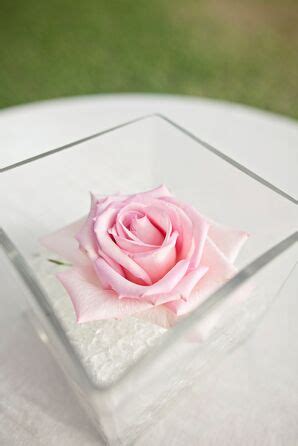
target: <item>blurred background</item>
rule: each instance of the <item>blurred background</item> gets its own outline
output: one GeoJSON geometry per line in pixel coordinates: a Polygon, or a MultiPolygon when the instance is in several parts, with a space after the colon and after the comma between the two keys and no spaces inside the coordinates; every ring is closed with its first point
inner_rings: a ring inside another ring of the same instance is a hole
{"type": "Polygon", "coordinates": [[[0,108],[22,103],[64,96],[119,92],[148,92],[181,94],[210,97],[243,103],[298,118],[298,0],[292,0],[216,0],[139,0],[135,1],[113,0],[87,0],[78,2],[67,0],[0,0],[0,108]]]}

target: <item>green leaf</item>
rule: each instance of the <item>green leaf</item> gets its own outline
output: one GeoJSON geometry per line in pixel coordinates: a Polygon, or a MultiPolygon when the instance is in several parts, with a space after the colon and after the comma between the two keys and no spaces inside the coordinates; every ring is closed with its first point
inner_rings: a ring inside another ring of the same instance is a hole
{"type": "Polygon", "coordinates": [[[48,261],[57,265],[73,266],[70,263],[59,260],[48,258],[48,261]]]}

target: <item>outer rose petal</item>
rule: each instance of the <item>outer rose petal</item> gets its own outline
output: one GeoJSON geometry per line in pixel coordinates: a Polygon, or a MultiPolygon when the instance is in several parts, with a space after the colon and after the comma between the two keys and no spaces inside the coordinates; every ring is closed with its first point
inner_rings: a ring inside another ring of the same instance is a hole
{"type": "Polygon", "coordinates": [[[70,268],[62,272],[57,274],[59,279],[69,294],[73,304],[77,318],[79,323],[97,320],[113,318],[120,319],[127,316],[152,308],[152,304],[145,301],[134,299],[123,299],[119,300],[113,292],[103,290],[93,270],[90,268],[70,268]]]}
{"type": "Polygon", "coordinates": [[[232,229],[232,228],[210,221],[210,228],[208,234],[209,236],[223,253],[231,263],[234,263],[242,247],[250,235],[246,232],[232,229]]]}
{"type": "Polygon", "coordinates": [[[173,312],[169,310],[163,305],[158,305],[146,311],[134,314],[134,317],[150,322],[153,324],[158,325],[166,329],[171,327],[176,324],[174,323],[177,321],[177,317],[173,312]]]}
{"type": "Polygon", "coordinates": [[[208,265],[208,271],[198,283],[197,287],[193,291],[187,301],[183,300],[178,300],[164,304],[170,309],[179,315],[185,314],[191,311],[203,302],[207,297],[228,280],[236,273],[236,269],[226,258],[217,247],[211,239],[207,238],[202,258],[202,264],[208,265]]]}
{"type": "Polygon", "coordinates": [[[76,238],[79,243],[81,248],[86,251],[86,252],[91,259],[97,258],[98,254],[97,249],[97,243],[96,238],[94,232],[94,219],[98,213],[102,213],[111,203],[115,202],[119,202],[120,197],[116,195],[101,198],[94,196],[96,195],[91,194],[91,205],[89,213],[84,223],[78,232],[77,231],[76,238]]]}
{"type": "Polygon", "coordinates": [[[90,258],[97,258],[97,251],[96,240],[93,229],[94,225],[94,219],[96,215],[97,200],[94,195],[91,194],[91,205],[89,213],[83,225],[77,233],[76,236],[81,248],[86,251],[86,252],[90,258]]]}
{"type": "Polygon", "coordinates": [[[61,229],[46,236],[41,238],[40,243],[50,250],[54,252],[60,256],[64,259],[69,261],[75,265],[87,265],[89,262],[88,258],[79,250],[78,243],[75,238],[75,235],[82,226],[84,219],[81,219],[61,229]]]}

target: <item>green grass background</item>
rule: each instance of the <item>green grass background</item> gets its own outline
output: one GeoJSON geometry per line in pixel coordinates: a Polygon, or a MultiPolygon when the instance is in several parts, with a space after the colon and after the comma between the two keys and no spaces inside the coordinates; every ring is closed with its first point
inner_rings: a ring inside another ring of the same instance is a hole
{"type": "Polygon", "coordinates": [[[63,96],[113,92],[149,92],[182,94],[204,96],[239,102],[298,118],[298,0],[252,0],[248,1],[234,0],[137,0],[131,1],[97,0],[39,0],[0,0],[0,107],[63,96]]]}

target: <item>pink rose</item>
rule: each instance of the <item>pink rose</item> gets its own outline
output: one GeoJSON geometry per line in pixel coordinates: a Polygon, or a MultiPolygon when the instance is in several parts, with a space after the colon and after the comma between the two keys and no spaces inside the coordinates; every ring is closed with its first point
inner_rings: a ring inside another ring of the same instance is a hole
{"type": "Polygon", "coordinates": [[[181,202],[172,196],[164,185],[150,191],[132,195],[114,195],[103,197],[92,195],[91,208],[88,217],[44,238],[43,243],[50,249],[72,262],[74,266],[57,275],[69,294],[74,306],[78,322],[112,318],[121,318],[132,315],[146,319],[168,328],[180,317],[196,307],[211,293],[235,274],[236,270],[233,264],[240,249],[247,238],[247,233],[234,230],[218,224],[203,216],[191,206],[181,202]]]}

